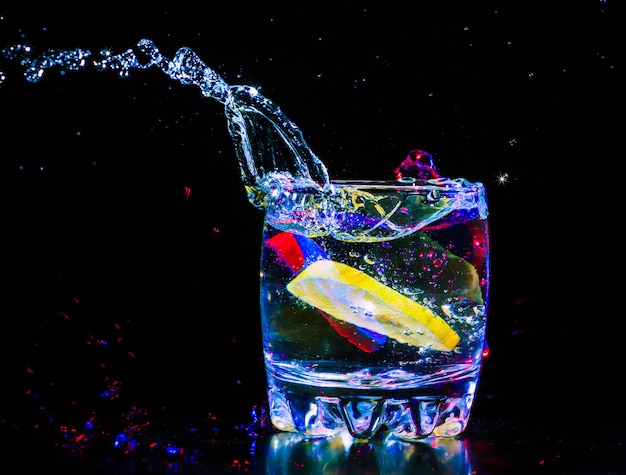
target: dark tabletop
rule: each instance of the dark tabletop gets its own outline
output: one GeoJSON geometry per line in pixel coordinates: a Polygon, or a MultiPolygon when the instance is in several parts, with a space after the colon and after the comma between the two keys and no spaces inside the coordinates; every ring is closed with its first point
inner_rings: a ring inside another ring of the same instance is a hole
{"type": "Polygon", "coordinates": [[[342,437],[307,439],[288,433],[278,433],[267,428],[260,429],[251,424],[220,420],[210,416],[162,415],[149,418],[138,418],[113,432],[102,431],[102,426],[69,426],[55,434],[43,427],[33,430],[32,420],[24,419],[3,429],[1,441],[4,470],[8,473],[49,474],[170,474],[174,473],[231,474],[427,474],[620,474],[626,471],[625,423],[614,422],[535,419],[501,419],[475,418],[464,435],[456,439],[427,439],[412,443],[395,440],[383,432],[368,442],[355,442],[342,437]]]}

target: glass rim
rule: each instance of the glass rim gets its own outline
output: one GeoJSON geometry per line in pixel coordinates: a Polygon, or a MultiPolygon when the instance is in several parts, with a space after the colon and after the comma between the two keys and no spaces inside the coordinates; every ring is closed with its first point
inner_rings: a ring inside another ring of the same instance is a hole
{"type": "Polygon", "coordinates": [[[463,178],[448,179],[450,178],[435,178],[426,180],[409,177],[405,177],[399,180],[352,179],[334,179],[329,182],[330,186],[351,187],[362,189],[379,190],[422,191],[430,191],[435,190],[449,192],[485,192],[485,185],[480,182],[471,182],[463,178]]]}

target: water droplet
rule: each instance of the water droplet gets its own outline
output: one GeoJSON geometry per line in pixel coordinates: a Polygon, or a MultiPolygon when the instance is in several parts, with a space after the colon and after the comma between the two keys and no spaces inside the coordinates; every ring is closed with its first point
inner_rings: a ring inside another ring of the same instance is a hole
{"type": "Polygon", "coordinates": [[[423,181],[432,179],[436,179],[440,177],[436,170],[432,155],[426,151],[417,149],[409,152],[407,157],[393,170],[396,180],[400,180],[410,178],[423,181]]]}

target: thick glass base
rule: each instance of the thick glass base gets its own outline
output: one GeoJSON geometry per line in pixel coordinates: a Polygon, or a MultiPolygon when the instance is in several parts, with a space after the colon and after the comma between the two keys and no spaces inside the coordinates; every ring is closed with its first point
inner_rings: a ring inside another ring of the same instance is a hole
{"type": "Polygon", "coordinates": [[[459,380],[430,387],[398,390],[371,390],[321,387],[317,388],[298,384],[286,383],[272,377],[269,381],[268,400],[272,424],[279,430],[298,433],[312,437],[325,437],[332,436],[345,429],[356,439],[370,439],[380,430],[388,430],[397,438],[409,441],[417,441],[429,436],[440,437],[456,437],[464,431],[468,423],[477,381],[473,379],[459,380]]]}

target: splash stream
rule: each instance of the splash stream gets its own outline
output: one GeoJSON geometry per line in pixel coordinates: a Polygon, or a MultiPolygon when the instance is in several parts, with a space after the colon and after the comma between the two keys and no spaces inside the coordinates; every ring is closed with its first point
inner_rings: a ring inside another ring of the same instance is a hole
{"type": "MultiPolygon", "coordinates": [[[[186,47],[180,48],[171,60],[162,55],[158,48],[151,40],[143,39],[137,43],[137,52],[131,48],[117,55],[103,49],[95,59],[88,49],[50,50],[36,57],[29,46],[17,45],[2,50],[6,58],[19,61],[24,69],[24,76],[28,82],[38,82],[49,68],[61,68],[72,71],[88,67],[117,72],[120,77],[128,77],[132,70],[155,67],[182,84],[198,87],[204,97],[215,100],[224,106],[228,130],[234,145],[242,181],[249,201],[257,208],[265,210],[267,220],[274,226],[285,231],[294,231],[307,236],[331,235],[344,241],[365,241],[393,239],[407,235],[447,216],[454,220],[454,214],[476,209],[473,194],[453,193],[454,201],[446,197],[433,196],[433,202],[440,202],[443,206],[436,208],[430,216],[419,215],[408,224],[404,217],[400,226],[397,220],[398,203],[391,203],[383,208],[367,194],[332,184],[326,166],[308,146],[299,127],[288,118],[274,102],[260,94],[256,88],[246,85],[229,85],[192,50],[186,47]],[[347,209],[362,222],[349,234],[342,231],[347,209]],[[358,209],[369,205],[381,210],[377,219],[367,221],[358,216],[358,209]],[[303,220],[294,219],[296,209],[308,210],[303,220]]],[[[417,150],[409,153],[408,157],[394,170],[395,181],[380,183],[393,185],[419,182],[423,185],[445,186],[451,189],[472,188],[473,184],[462,178],[453,179],[441,177],[437,172],[431,154],[417,150]]],[[[479,203],[478,209],[483,218],[487,215],[487,203],[479,203]]]]}
{"type": "Polygon", "coordinates": [[[37,57],[29,46],[15,45],[1,50],[6,59],[19,61],[24,70],[25,80],[34,83],[40,81],[48,69],[57,68],[74,71],[89,67],[117,72],[121,78],[129,76],[132,70],[139,69],[158,68],[170,77],[184,85],[197,86],[204,97],[215,100],[224,106],[229,132],[233,140],[243,183],[252,204],[260,209],[265,207],[265,197],[267,192],[283,186],[287,179],[321,189],[329,186],[329,176],[326,167],[307,145],[298,126],[286,117],[277,105],[260,94],[256,88],[245,85],[230,86],[212,69],[203,62],[194,51],[186,47],[180,48],[171,60],[165,57],[151,40],[141,39],[136,46],[141,57],[131,48],[117,55],[108,50],[101,50],[98,57],[94,57],[91,51],[79,48],[72,50],[49,50],[37,57]]]}

